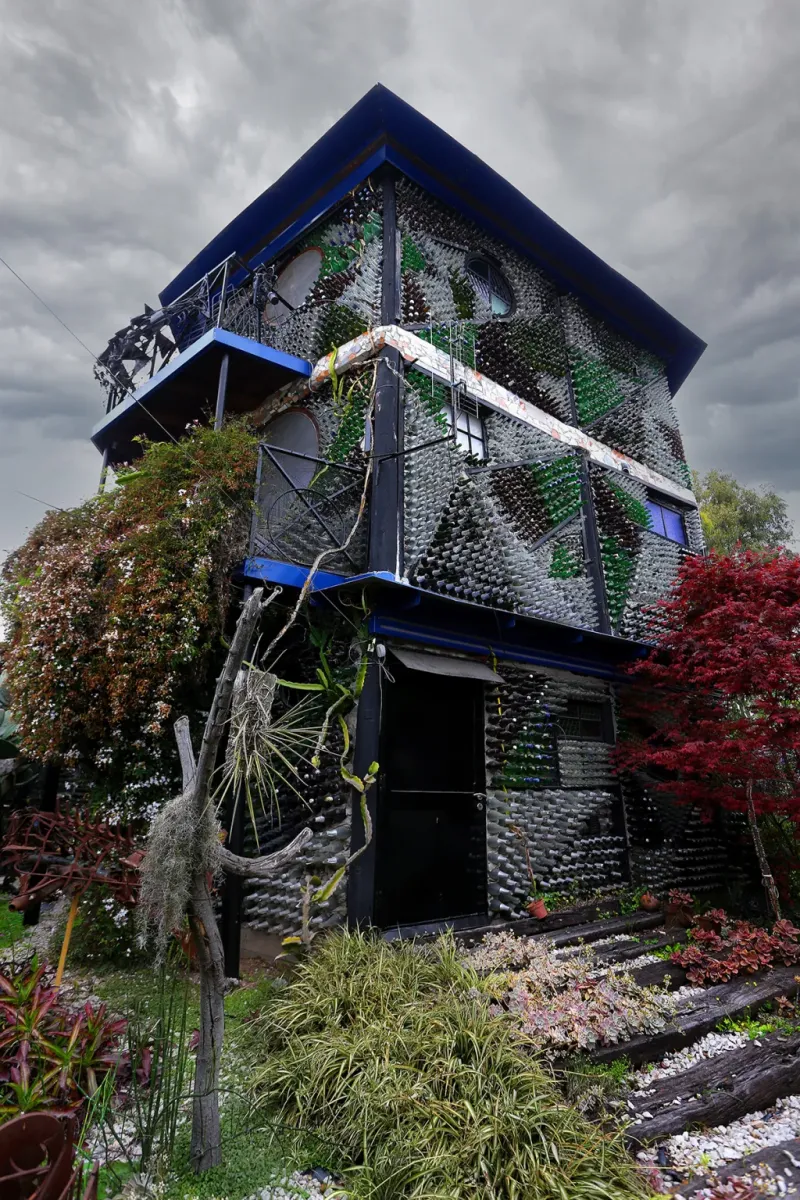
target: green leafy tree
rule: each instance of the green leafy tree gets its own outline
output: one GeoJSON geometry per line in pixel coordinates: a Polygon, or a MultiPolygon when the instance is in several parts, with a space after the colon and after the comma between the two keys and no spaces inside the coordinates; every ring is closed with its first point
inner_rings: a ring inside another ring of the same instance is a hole
{"type": "Polygon", "coordinates": [[[744,487],[731,475],[712,470],[702,477],[695,473],[693,477],[695,494],[698,500],[705,539],[709,548],[721,554],[730,554],[738,544],[743,549],[773,549],[785,545],[794,538],[793,524],[788,515],[786,501],[775,492],[765,489],[755,490],[744,487]]]}

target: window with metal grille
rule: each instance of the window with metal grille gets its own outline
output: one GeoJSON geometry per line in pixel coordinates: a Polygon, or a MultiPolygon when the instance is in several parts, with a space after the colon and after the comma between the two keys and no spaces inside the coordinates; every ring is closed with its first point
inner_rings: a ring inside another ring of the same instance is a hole
{"type": "Polygon", "coordinates": [[[649,498],[644,502],[651,519],[651,525],[653,532],[684,545],[688,544],[683,514],[680,510],[667,505],[656,499],[649,498]]]}
{"type": "Polygon", "coordinates": [[[489,303],[493,316],[508,316],[514,307],[514,296],[510,285],[504,274],[488,258],[474,254],[467,259],[466,270],[477,292],[489,303]]]}
{"type": "Polygon", "coordinates": [[[563,737],[585,740],[611,741],[609,726],[609,713],[608,706],[602,702],[568,699],[566,714],[558,719],[557,724],[563,737]]]}
{"type": "Polygon", "coordinates": [[[456,442],[458,446],[481,461],[487,459],[487,446],[485,429],[479,407],[475,401],[465,396],[460,396],[456,412],[451,402],[446,402],[444,406],[449,430],[452,431],[455,424],[456,442]]]}

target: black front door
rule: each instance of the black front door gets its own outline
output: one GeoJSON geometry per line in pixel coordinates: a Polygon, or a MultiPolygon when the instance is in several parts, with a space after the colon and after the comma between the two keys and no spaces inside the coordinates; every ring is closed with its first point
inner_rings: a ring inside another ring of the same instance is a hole
{"type": "Polygon", "coordinates": [[[390,670],[394,681],[384,681],[381,742],[381,786],[378,804],[376,840],[375,922],[382,926],[413,924],[486,912],[485,773],[483,719],[483,682],[411,670],[393,660],[390,670]]]}

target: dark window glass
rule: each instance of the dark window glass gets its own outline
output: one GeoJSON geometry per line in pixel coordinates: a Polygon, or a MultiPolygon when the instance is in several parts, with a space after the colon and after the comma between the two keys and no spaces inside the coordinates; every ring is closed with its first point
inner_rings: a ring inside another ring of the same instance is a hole
{"type": "Polygon", "coordinates": [[[493,316],[508,316],[512,310],[514,301],[512,289],[502,272],[487,259],[479,256],[473,256],[467,260],[466,268],[478,293],[490,304],[493,316]]]}
{"type": "Polygon", "coordinates": [[[567,713],[558,720],[558,725],[564,737],[586,740],[594,740],[601,741],[605,740],[605,704],[598,702],[592,702],[572,699],[567,701],[567,713]]]}
{"type": "Polygon", "coordinates": [[[649,498],[645,504],[651,519],[651,527],[654,532],[686,546],[687,540],[684,522],[682,514],[678,511],[649,498]]]}

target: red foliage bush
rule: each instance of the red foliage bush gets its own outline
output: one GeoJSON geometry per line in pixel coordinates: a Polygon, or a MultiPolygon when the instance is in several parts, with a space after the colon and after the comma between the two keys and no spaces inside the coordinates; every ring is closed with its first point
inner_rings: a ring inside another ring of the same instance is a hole
{"type": "Polygon", "coordinates": [[[695,918],[689,935],[690,943],[685,949],[672,954],[671,961],[687,969],[687,980],[697,985],[726,982],[740,973],[752,973],[778,965],[791,965],[800,962],[800,930],[787,920],[776,921],[771,932],[744,921],[731,921],[723,909],[710,910],[719,925],[719,930],[701,928],[702,917],[695,918]]]}

